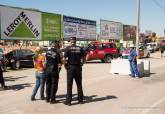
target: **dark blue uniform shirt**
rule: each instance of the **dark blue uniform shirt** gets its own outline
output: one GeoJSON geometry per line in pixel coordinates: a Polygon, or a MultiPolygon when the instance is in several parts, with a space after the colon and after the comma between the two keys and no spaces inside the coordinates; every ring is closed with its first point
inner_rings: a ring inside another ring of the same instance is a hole
{"type": "Polygon", "coordinates": [[[68,46],[66,49],[64,56],[66,58],[68,58],[68,65],[81,65],[82,63],[81,59],[82,60],[84,56],[84,51],[80,46],[72,45],[73,46],[68,46]]]}

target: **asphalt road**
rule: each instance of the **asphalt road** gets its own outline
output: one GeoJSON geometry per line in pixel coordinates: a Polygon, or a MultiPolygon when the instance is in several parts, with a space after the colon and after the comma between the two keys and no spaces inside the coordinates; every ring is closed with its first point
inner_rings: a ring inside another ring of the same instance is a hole
{"type": "Polygon", "coordinates": [[[83,84],[85,99],[85,104],[77,104],[76,97],[77,97],[76,92],[77,94],[75,83],[73,89],[73,106],[66,106],[62,103],[65,101],[66,87],[66,72],[64,68],[62,70],[60,74],[59,87],[57,94],[57,100],[60,102],[56,104],[50,104],[40,100],[39,91],[36,97],[37,100],[32,102],[30,99],[31,94],[34,84],[35,80],[34,75],[34,69],[23,69],[16,71],[9,71],[4,74],[6,82],[10,89],[0,91],[0,114],[88,114],[134,114],[165,114],[165,69],[164,71],[165,65],[165,58],[160,58],[160,53],[153,53],[149,59],[151,64],[151,73],[149,77],[137,78],[132,78],[128,76],[114,75],[109,73],[110,68],[111,64],[100,63],[96,61],[88,63],[83,66],[83,84]]]}

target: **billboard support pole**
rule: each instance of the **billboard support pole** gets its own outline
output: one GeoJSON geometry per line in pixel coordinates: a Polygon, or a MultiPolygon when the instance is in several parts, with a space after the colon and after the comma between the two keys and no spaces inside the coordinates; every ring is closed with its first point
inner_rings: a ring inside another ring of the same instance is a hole
{"type": "Polygon", "coordinates": [[[139,38],[140,24],[140,0],[137,0],[137,22],[136,35],[136,50],[138,54],[139,51],[139,38]]]}

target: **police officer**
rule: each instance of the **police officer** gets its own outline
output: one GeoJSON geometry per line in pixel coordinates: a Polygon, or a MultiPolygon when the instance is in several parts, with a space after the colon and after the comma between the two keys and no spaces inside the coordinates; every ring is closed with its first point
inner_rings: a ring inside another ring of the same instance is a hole
{"type": "Polygon", "coordinates": [[[47,76],[46,79],[46,102],[50,102],[52,104],[57,102],[56,99],[56,93],[58,89],[59,73],[59,67],[61,67],[61,60],[60,55],[56,48],[57,45],[56,42],[53,42],[51,45],[52,48],[48,50],[48,52],[46,54],[46,66],[45,71],[47,76]]]}
{"type": "Polygon", "coordinates": [[[82,48],[76,45],[76,37],[72,37],[71,39],[70,37],[70,41],[71,45],[66,48],[64,55],[64,57],[67,62],[67,67],[66,65],[67,73],[67,89],[66,102],[64,104],[69,106],[71,105],[72,95],[72,90],[73,80],[74,78],[77,86],[78,96],[78,103],[82,104],[83,102],[83,97],[82,80],[82,66],[84,62],[84,52],[82,48]]]}

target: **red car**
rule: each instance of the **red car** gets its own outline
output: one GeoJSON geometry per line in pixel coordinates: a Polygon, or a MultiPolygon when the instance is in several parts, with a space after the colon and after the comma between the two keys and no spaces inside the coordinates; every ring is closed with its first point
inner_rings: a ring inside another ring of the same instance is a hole
{"type": "Polygon", "coordinates": [[[162,40],[160,43],[160,45],[165,45],[165,40],[162,40]]]}
{"type": "MultiPolygon", "coordinates": [[[[150,51],[148,50],[147,49],[145,46],[139,46],[138,58],[145,58],[143,57],[148,58],[150,57],[150,51]]],[[[130,48],[126,48],[122,53],[122,58],[124,59],[128,59],[128,57],[130,54],[130,48]]]]}
{"type": "Polygon", "coordinates": [[[118,51],[119,53],[118,49],[117,49],[115,44],[111,42],[105,42],[107,43],[99,42],[91,42],[93,43],[89,44],[87,48],[85,50],[86,54],[85,58],[86,56],[86,61],[93,60],[101,60],[103,62],[110,63],[113,58],[118,57],[119,54],[118,51]]]}

